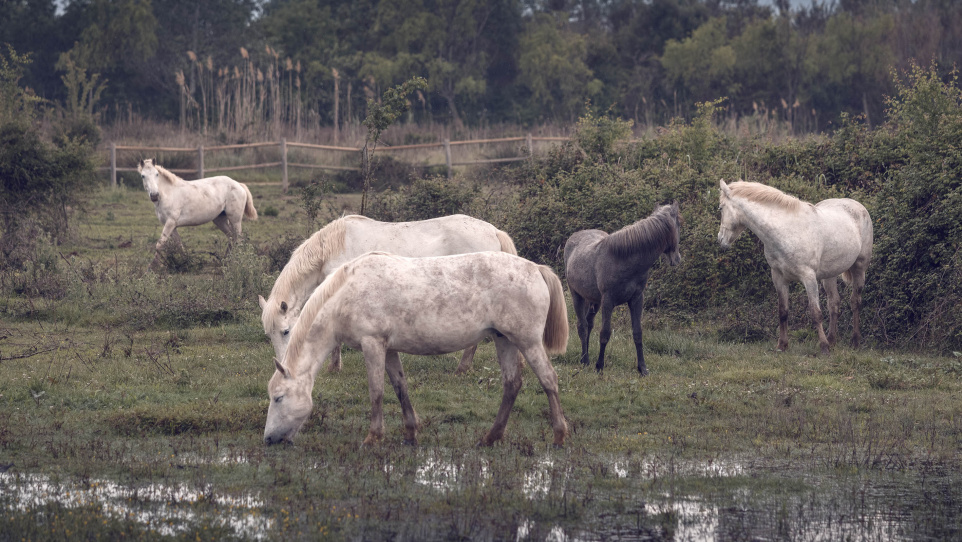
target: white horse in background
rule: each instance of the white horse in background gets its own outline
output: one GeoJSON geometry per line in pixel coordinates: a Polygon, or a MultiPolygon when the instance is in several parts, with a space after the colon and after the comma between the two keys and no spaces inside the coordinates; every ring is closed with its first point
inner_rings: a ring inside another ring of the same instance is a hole
{"type": "MultiPolygon", "coordinates": [[[[372,251],[382,251],[409,257],[441,256],[486,251],[500,251],[515,255],[517,251],[510,236],[489,223],[464,215],[454,215],[421,221],[392,223],[382,222],[358,215],[349,215],[333,221],[307,239],[296,249],[276,280],[268,299],[259,296],[264,331],[270,339],[278,359],[283,359],[290,332],[298,318],[302,308],[313,291],[338,267],[357,256],[372,251]]],[[[471,345],[464,351],[457,372],[462,373],[470,368],[477,345],[471,345]]],[[[340,348],[335,348],[332,357],[332,371],[341,368],[340,348]]]]}
{"type": "Polygon", "coordinates": [[[857,347],[861,339],[859,328],[861,298],[873,245],[873,228],[870,215],[863,205],[851,199],[828,199],[813,205],[768,186],[757,183],[738,181],[729,185],[720,180],[720,201],[721,223],[717,239],[724,250],[747,228],[757,235],[764,245],[765,256],[771,268],[772,277],[778,296],[779,334],[777,350],[784,351],[788,346],[787,326],[789,302],[789,281],[801,281],[805,287],[809,303],[809,310],[818,334],[821,354],[827,355],[836,341],[840,301],[836,280],[839,275],[852,287],[850,302],[853,313],[852,347],[857,347]],[[830,318],[829,331],[827,338],[822,326],[823,317],[819,302],[819,280],[826,291],[830,318]]]}
{"type": "Polygon", "coordinates": [[[163,226],[162,233],[156,245],[157,252],[170,240],[179,246],[183,246],[176,228],[180,226],[194,226],[212,222],[227,235],[232,245],[241,238],[243,217],[256,221],[257,214],[251,193],[245,185],[225,176],[219,176],[187,181],[158,165],[154,164],[152,158],[139,162],[138,169],[142,177],[144,187],[154,205],[157,216],[163,226]]]}
{"type": "Polygon", "coordinates": [[[402,407],[405,443],[415,444],[418,419],[410,400],[398,352],[435,356],[468,347],[489,336],[494,340],[502,374],[503,396],[493,427],[479,442],[487,446],[501,439],[511,410],[522,384],[522,353],[547,394],[555,446],[562,446],[568,430],[558,397],[558,379],[547,355],[565,352],[568,338],[567,312],[562,284],[551,268],[502,252],[482,252],[442,257],[408,258],[382,253],[365,254],[341,266],[314,291],[293,328],[283,361],[274,360],[276,370],[267,387],[270,399],[264,435],[266,444],[290,442],[311,414],[313,384],[328,356],[342,343],[363,350],[372,406],[370,430],[363,443],[372,444],[384,436],[382,403],[385,370],[402,407]]]}

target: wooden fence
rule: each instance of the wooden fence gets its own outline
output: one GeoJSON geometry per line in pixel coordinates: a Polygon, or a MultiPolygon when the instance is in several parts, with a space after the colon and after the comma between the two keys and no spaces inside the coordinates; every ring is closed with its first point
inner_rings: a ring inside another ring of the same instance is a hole
{"type": "MultiPolygon", "coordinates": [[[[288,190],[288,168],[341,170],[358,171],[362,168],[329,164],[311,163],[297,163],[288,161],[288,148],[298,148],[349,153],[357,153],[360,163],[363,163],[363,147],[344,147],[291,142],[282,139],[278,142],[270,142],[190,148],[172,147],[154,147],[110,145],[109,168],[110,174],[111,186],[117,186],[117,172],[128,171],[136,171],[137,167],[117,167],[117,151],[175,152],[196,153],[197,169],[170,169],[177,174],[196,174],[197,178],[202,178],[208,173],[280,167],[281,173],[281,182],[284,192],[288,190]],[[260,148],[264,147],[279,147],[280,155],[279,161],[220,167],[205,168],[205,152],[260,148]]],[[[453,161],[451,148],[457,146],[520,142],[524,141],[530,152],[535,142],[554,142],[567,141],[568,137],[535,137],[530,134],[523,137],[454,141],[446,139],[441,142],[420,144],[377,147],[377,151],[387,153],[400,151],[442,149],[449,178],[455,166],[461,166],[510,162],[524,160],[526,156],[460,161],[453,161]]]]}

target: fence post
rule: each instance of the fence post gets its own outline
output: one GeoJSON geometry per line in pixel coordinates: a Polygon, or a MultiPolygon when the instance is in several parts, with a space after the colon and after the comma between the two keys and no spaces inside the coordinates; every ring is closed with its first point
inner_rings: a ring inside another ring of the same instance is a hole
{"type": "Polygon", "coordinates": [[[204,148],[202,144],[198,148],[198,179],[204,178],[205,172],[204,174],[205,169],[204,164],[204,148]]]}
{"type": "Polygon", "coordinates": [[[531,133],[527,133],[526,136],[526,145],[528,150],[529,156],[533,156],[533,139],[531,133]]]}
{"type": "Polygon", "coordinates": [[[452,165],[452,161],[450,147],[450,142],[448,138],[445,138],[443,142],[444,146],[444,150],[447,169],[447,176],[450,180],[453,174],[452,165]]]}
{"type": "Polygon", "coordinates": [[[282,189],[283,193],[287,193],[288,189],[288,164],[287,151],[286,138],[281,138],[280,145],[281,152],[282,174],[282,189]]]}
{"type": "Polygon", "coordinates": [[[117,187],[117,179],[116,156],[116,144],[113,142],[111,142],[110,147],[110,155],[111,185],[112,189],[117,187]]]}

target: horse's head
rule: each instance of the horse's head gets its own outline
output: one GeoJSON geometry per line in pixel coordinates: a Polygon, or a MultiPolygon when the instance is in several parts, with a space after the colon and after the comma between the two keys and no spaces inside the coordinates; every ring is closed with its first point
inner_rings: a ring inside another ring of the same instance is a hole
{"type": "Polygon", "coordinates": [[[719,209],[721,216],[720,228],[718,234],[718,242],[723,250],[728,248],[745,229],[741,213],[734,204],[729,186],[722,180],[720,180],[720,202],[719,209]]]}
{"type": "Polygon", "coordinates": [[[307,420],[312,410],[312,400],[311,393],[313,379],[310,372],[299,375],[295,375],[274,358],[276,370],[268,385],[269,405],[264,435],[264,440],[267,445],[276,444],[282,442],[292,442],[293,438],[307,420]]]}
{"type": "Polygon", "coordinates": [[[672,240],[666,248],[664,253],[671,266],[677,266],[681,261],[681,257],[679,249],[680,245],[680,230],[683,222],[681,216],[678,202],[674,201],[669,208],[669,215],[673,221],[674,228],[672,234],[672,240]]]}
{"type": "Polygon", "coordinates": [[[137,171],[141,174],[144,187],[148,193],[151,201],[156,203],[159,199],[159,181],[160,173],[155,166],[152,159],[140,160],[137,171]]]}
{"type": "Polygon", "coordinates": [[[279,301],[273,298],[265,300],[262,296],[258,296],[259,304],[262,310],[262,323],[265,333],[269,338],[274,349],[277,359],[283,359],[290,339],[290,332],[297,320],[297,314],[288,305],[285,301],[279,301]]]}

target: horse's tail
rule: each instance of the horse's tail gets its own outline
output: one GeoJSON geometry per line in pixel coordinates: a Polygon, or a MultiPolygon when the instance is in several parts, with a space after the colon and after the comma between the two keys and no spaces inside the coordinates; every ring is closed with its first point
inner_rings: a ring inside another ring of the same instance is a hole
{"type": "Polygon", "coordinates": [[[543,343],[546,351],[549,355],[562,354],[566,351],[569,335],[568,313],[563,288],[560,280],[550,267],[539,264],[538,268],[549,290],[550,300],[548,314],[543,336],[543,343]]]}
{"type": "Polygon", "coordinates": [[[517,250],[515,246],[511,237],[505,232],[501,230],[497,230],[496,235],[500,243],[501,247],[501,251],[513,255],[518,255],[517,250]]]}
{"type": "Polygon", "coordinates": [[[244,212],[244,217],[251,220],[257,220],[258,214],[254,206],[253,199],[252,195],[248,187],[244,184],[240,183],[244,190],[246,194],[246,202],[244,212]]]}

